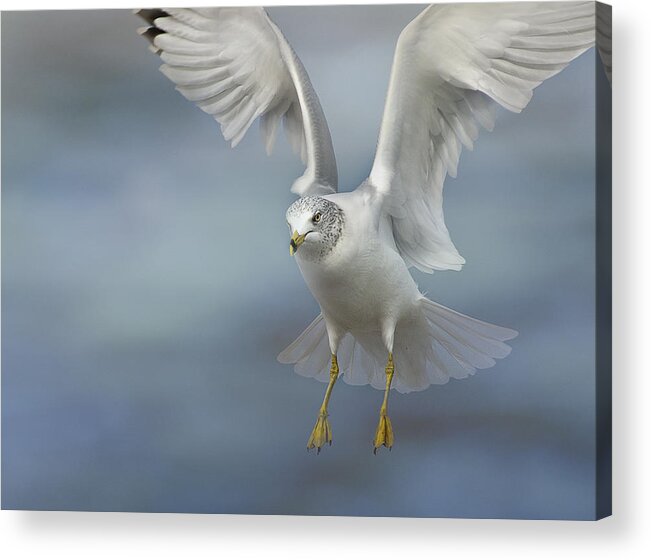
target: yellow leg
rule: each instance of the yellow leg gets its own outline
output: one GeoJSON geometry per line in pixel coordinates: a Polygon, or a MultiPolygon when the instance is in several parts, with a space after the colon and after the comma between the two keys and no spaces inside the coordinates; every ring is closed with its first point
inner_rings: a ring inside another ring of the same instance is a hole
{"type": "Polygon", "coordinates": [[[331,393],[339,375],[339,369],[336,355],[333,354],[331,359],[330,378],[328,386],[320,409],[318,418],[307,443],[307,450],[317,447],[317,455],[326,442],[330,445],[332,444],[332,430],[329,423],[327,409],[331,393]]]}
{"type": "Polygon", "coordinates": [[[394,373],[393,353],[389,353],[387,364],[385,369],[386,377],[386,384],[384,396],[380,411],[380,417],[375,436],[374,443],[374,455],[379,447],[384,446],[390,450],[394,442],[394,438],[391,421],[387,413],[388,398],[394,373]]]}

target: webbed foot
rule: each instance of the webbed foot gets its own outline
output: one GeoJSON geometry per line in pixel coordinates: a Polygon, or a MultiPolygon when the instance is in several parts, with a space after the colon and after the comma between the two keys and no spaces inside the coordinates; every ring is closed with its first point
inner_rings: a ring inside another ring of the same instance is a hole
{"type": "Polygon", "coordinates": [[[317,449],[317,454],[319,454],[322,447],[324,447],[326,443],[331,446],[332,442],[332,430],[328,418],[327,412],[321,411],[317,419],[316,423],[308,440],[307,445],[308,450],[315,448],[317,449]]]}
{"type": "Polygon", "coordinates": [[[382,446],[386,446],[390,451],[394,443],[394,436],[391,421],[386,412],[381,412],[379,422],[376,430],[374,442],[374,454],[376,454],[378,449],[382,446]]]}

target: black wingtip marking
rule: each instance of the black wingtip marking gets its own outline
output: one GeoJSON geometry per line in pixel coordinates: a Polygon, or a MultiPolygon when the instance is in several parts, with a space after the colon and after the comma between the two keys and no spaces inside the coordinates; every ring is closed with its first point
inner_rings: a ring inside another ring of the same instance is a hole
{"type": "Polygon", "coordinates": [[[160,17],[166,17],[170,14],[161,9],[138,9],[133,12],[146,21],[150,24],[154,24],[154,20],[160,17]]]}
{"type": "Polygon", "coordinates": [[[154,42],[154,39],[159,35],[164,33],[164,31],[159,29],[155,27],[151,27],[147,28],[143,27],[138,29],[138,33],[142,36],[146,38],[153,46],[154,42]]]}

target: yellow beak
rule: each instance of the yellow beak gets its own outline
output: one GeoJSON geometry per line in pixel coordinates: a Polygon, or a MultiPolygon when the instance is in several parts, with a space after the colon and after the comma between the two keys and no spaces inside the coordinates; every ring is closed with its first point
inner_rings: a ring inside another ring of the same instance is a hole
{"type": "Polygon", "coordinates": [[[299,235],[297,231],[294,231],[291,237],[289,251],[291,256],[293,256],[304,241],[306,236],[306,234],[299,235]]]}

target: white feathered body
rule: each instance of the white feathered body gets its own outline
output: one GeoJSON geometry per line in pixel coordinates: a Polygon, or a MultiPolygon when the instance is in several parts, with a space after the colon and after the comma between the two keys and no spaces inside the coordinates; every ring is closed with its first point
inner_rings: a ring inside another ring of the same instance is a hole
{"type": "Polygon", "coordinates": [[[321,260],[306,259],[297,251],[296,259],[307,285],[323,311],[298,339],[278,357],[281,362],[296,363],[296,371],[304,375],[327,380],[330,353],[336,348],[345,381],[354,384],[370,384],[379,390],[385,386],[384,368],[389,348],[393,351],[396,368],[395,388],[401,392],[421,390],[433,383],[445,383],[452,377],[465,377],[476,369],[494,366],[494,359],[506,356],[511,350],[503,341],[517,336],[515,331],[481,322],[438,305],[422,295],[393,241],[390,220],[382,210],[382,199],[365,186],[352,192],[324,196],[342,208],[345,217],[344,230],[339,241],[331,252],[321,260]],[[444,354],[450,354],[454,359],[446,362],[444,354]]]}
{"type": "Polygon", "coordinates": [[[327,322],[342,332],[380,332],[384,324],[388,326],[418,309],[419,291],[401,256],[380,235],[380,209],[377,199],[361,190],[324,196],[342,208],[345,217],[343,234],[333,250],[325,258],[314,262],[303,258],[300,250],[296,256],[298,265],[309,288],[319,303],[327,322]]]}

